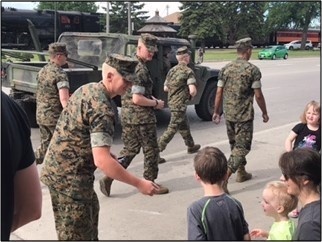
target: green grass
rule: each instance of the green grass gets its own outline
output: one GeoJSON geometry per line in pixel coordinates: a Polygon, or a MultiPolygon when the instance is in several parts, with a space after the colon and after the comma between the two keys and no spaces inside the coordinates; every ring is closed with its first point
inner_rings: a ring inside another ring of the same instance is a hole
{"type": "MultiPolygon", "coordinates": [[[[236,59],[237,54],[236,53],[236,49],[206,49],[204,56],[204,62],[209,62],[230,61],[236,59]]],[[[318,57],[322,56],[320,50],[295,50],[291,51],[288,51],[289,57],[290,58],[297,58],[314,57],[318,57]]],[[[258,52],[262,50],[262,48],[255,48],[257,49],[253,49],[252,55],[252,59],[257,59],[258,53],[258,52]]],[[[198,54],[196,50],[195,59],[197,60],[198,58],[198,54]]]]}

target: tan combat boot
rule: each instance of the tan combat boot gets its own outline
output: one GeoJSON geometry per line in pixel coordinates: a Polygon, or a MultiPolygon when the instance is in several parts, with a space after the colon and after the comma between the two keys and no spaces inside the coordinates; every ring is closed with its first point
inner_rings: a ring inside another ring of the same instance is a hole
{"type": "Polygon", "coordinates": [[[247,172],[246,173],[245,167],[244,165],[240,165],[237,171],[236,183],[237,182],[239,182],[240,183],[251,179],[252,178],[252,174],[247,172]]]}
{"type": "Polygon", "coordinates": [[[168,188],[161,185],[157,183],[156,183],[159,187],[159,188],[155,193],[155,195],[160,195],[169,193],[169,189],[168,188]]]}
{"type": "Polygon", "coordinates": [[[163,158],[159,157],[158,160],[158,164],[161,164],[166,162],[167,161],[163,158]]]}
{"type": "Polygon", "coordinates": [[[100,179],[99,183],[101,192],[106,196],[109,197],[110,195],[111,189],[111,185],[114,179],[110,178],[106,176],[104,178],[100,179]]]}
{"type": "Polygon", "coordinates": [[[227,173],[227,178],[224,182],[223,185],[223,189],[225,193],[229,195],[230,194],[227,187],[228,183],[228,181],[231,175],[232,175],[232,171],[228,168],[227,173]]]}
{"type": "Polygon", "coordinates": [[[195,146],[189,147],[188,146],[187,152],[188,154],[192,154],[197,152],[200,148],[201,146],[198,144],[193,145],[195,146]]]}

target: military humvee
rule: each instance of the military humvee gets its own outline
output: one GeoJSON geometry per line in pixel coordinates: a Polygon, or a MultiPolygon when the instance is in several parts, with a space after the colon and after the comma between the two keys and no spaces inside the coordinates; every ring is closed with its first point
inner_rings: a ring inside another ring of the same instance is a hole
{"type": "MultiPolygon", "coordinates": [[[[80,86],[90,82],[97,82],[101,80],[101,65],[109,54],[114,53],[118,53],[135,57],[137,44],[139,36],[122,34],[102,33],[66,32],[59,36],[58,42],[66,43],[68,52],[68,67],[63,69],[68,73],[70,84],[70,92],[72,93],[80,86]]],[[[188,46],[192,51],[191,63],[188,65],[194,70],[197,80],[198,94],[191,100],[189,104],[195,105],[195,109],[198,116],[203,120],[210,121],[212,116],[213,106],[217,85],[217,79],[219,70],[211,69],[208,67],[200,65],[194,63],[194,40],[189,41],[185,39],[171,38],[163,38],[159,37],[157,42],[158,50],[155,54],[152,61],[147,64],[150,71],[154,84],[153,95],[158,98],[167,101],[167,94],[163,90],[163,86],[167,72],[165,61],[165,52],[169,52],[168,57],[171,67],[177,64],[175,56],[177,49],[183,46],[188,46]]],[[[36,104],[36,99],[35,95],[37,87],[37,82],[36,78],[38,71],[46,64],[45,60],[40,62],[6,63],[7,85],[11,86],[11,96],[21,103],[27,114],[32,127],[37,127],[35,116],[36,104]]],[[[114,99],[116,106],[121,107],[120,96],[114,99]]]]}

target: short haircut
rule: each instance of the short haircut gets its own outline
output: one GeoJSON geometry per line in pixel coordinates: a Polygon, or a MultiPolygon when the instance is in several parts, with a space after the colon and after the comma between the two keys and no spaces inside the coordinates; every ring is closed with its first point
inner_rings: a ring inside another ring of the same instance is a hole
{"type": "Polygon", "coordinates": [[[228,168],[227,164],[227,160],[225,156],[222,151],[215,147],[206,147],[202,149],[196,154],[196,155],[194,159],[194,166],[196,173],[200,178],[203,182],[213,184],[215,184],[223,180],[224,180],[228,168]]]}
{"type": "Polygon", "coordinates": [[[298,202],[298,198],[295,196],[287,193],[287,186],[284,182],[278,181],[273,181],[266,184],[265,189],[267,189],[271,191],[274,195],[275,202],[276,201],[277,201],[279,205],[284,207],[283,215],[286,215],[297,207],[298,202]]]}
{"type": "MultiPolygon", "coordinates": [[[[309,108],[312,107],[313,107],[313,111],[318,113],[320,117],[320,103],[316,101],[313,100],[309,102],[305,107],[304,111],[300,117],[301,122],[305,124],[307,123],[306,118],[306,114],[309,108]]],[[[320,120],[319,118],[319,122],[320,124],[320,120]]]]}
{"type": "Polygon", "coordinates": [[[301,188],[301,178],[304,177],[312,182],[313,189],[319,189],[321,181],[321,157],[320,153],[312,149],[308,148],[299,148],[288,152],[285,152],[280,156],[279,163],[280,168],[285,178],[289,177],[291,179],[301,188]]]}

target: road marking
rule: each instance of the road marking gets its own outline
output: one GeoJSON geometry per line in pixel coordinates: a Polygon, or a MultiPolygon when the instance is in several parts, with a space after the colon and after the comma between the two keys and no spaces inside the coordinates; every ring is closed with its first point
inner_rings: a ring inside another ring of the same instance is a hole
{"type": "Polygon", "coordinates": [[[129,209],[129,211],[143,213],[155,215],[163,215],[159,212],[145,210],[131,209],[129,209]]]}

